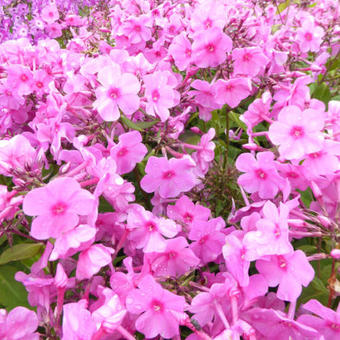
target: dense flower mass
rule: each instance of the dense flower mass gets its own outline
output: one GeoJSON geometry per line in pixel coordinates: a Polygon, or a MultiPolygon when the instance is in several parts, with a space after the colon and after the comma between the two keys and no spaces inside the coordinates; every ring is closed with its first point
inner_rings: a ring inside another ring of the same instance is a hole
{"type": "Polygon", "coordinates": [[[339,276],[340,246],[340,91],[339,4],[336,0],[297,1],[209,0],[62,0],[2,0],[0,11],[0,338],[6,340],[39,340],[186,339],[190,340],[259,339],[310,339],[331,340],[340,338],[339,276]]]}

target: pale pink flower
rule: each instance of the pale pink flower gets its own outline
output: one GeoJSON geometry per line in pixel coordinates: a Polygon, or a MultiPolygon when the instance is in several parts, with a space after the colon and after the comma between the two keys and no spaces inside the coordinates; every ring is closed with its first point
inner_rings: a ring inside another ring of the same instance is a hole
{"type": "Polygon", "coordinates": [[[142,138],[141,134],[137,131],[133,131],[126,133],[119,135],[119,143],[112,147],[110,151],[110,154],[115,161],[117,166],[117,173],[121,175],[129,172],[133,170],[137,163],[141,162],[146,154],[147,150],[146,146],[142,142],[142,138]]]}
{"type": "Polygon", "coordinates": [[[204,31],[201,31],[194,35],[193,40],[192,49],[193,53],[192,56],[192,60],[197,66],[202,68],[211,67],[215,67],[223,63],[226,59],[226,53],[231,51],[232,47],[232,40],[219,28],[215,27],[204,31]]]}
{"type": "Polygon", "coordinates": [[[24,213],[30,216],[38,216],[33,220],[31,228],[31,235],[40,240],[51,238],[58,238],[64,232],[74,229],[79,222],[79,216],[84,216],[89,215],[92,211],[94,203],[94,196],[86,190],[82,189],[79,184],[75,179],[66,177],[59,177],[43,187],[31,190],[25,197],[23,203],[23,209],[24,213]]]}
{"type": "Polygon", "coordinates": [[[214,89],[216,103],[220,104],[222,106],[227,103],[231,108],[238,106],[241,101],[250,95],[251,91],[251,83],[249,78],[236,78],[228,80],[220,79],[213,85],[213,91],[214,89]]]}
{"type": "Polygon", "coordinates": [[[185,32],[182,32],[182,33],[176,36],[169,47],[169,53],[173,58],[178,69],[181,71],[185,70],[190,65],[192,57],[192,48],[191,43],[187,37],[185,32]]]}
{"type": "Polygon", "coordinates": [[[249,153],[242,153],[237,159],[235,165],[238,170],[244,172],[238,179],[238,184],[242,186],[247,192],[252,193],[258,192],[261,199],[270,199],[275,197],[283,183],[283,178],[278,173],[276,169],[276,165],[274,160],[275,156],[271,151],[267,151],[258,153],[255,160],[254,156],[249,153]]]}
{"type": "Polygon", "coordinates": [[[142,16],[136,17],[132,16],[126,20],[124,20],[124,22],[121,28],[122,33],[126,36],[127,36],[129,40],[132,44],[136,44],[150,40],[150,39],[152,35],[150,28],[151,24],[150,18],[149,17],[145,15],[140,15],[142,16]]]}
{"type": "Polygon", "coordinates": [[[159,335],[165,338],[172,338],[179,334],[179,323],[178,318],[181,316],[187,316],[183,313],[186,306],[185,300],[183,296],[178,296],[170,292],[157,283],[151,275],[147,275],[142,279],[138,285],[138,288],[130,292],[126,299],[126,307],[129,312],[139,315],[135,324],[137,330],[142,333],[148,338],[153,338],[159,335]]]}
{"type": "Polygon", "coordinates": [[[279,151],[282,157],[284,157],[288,160],[301,158],[307,154],[320,151],[323,145],[324,136],[322,133],[324,126],[324,120],[323,113],[312,109],[301,111],[299,107],[292,105],[284,108],[280,111],[277,121],[271,124],[268,135],[270,139],[275,145],[279,145],[279,151]]]}
{"type": "Polygon", "coordinates": [[[122,73],[118,64],[113,63],[109,66],[104,68],[98,72],[98,80],[104,86],[100,86],[96,91],[97,100],[93,104],[94,108],[98,111],[99,115],[106,121],[115,121],[119,119],[120,115],[119,108],[125,115],[130,116],[139,108],[140,100],[138,93],[140,89],[140,83],[135,75],[128,73],[122,73]]]}
{"type": "Polygon", "coordinates": [[[324,35],[324,31],[320,26],[316,26],[313,21],[314,20],[304,20],[302,24],[302,27],[297,30],[297,36],[296,38],[300,48],[301,52],[309,52],[307,51],[317,52],[320,50],[320,46],[324,35]]]}
{"type": "Polygon", "coordinates": [[[307,287],[314,277],[314,271],[305,254],[300,249],[292,253],[284,255],[279,255],[271,256],[265,259],[256,261],[256,267],[260,274],[264,276],[269,286],[272,287],[279,285],[277,293],[277,297],[283,300],[294,302],[300,295],[302,290],[302,286],[307,287]]]}
{"type": "Polygon", "coordinates": [[[152,156],[148,160],[145,170],[146,174],[143,178],[140,183],[143,190],[149,193],[158,191],[162,198],[177,197],[181,192],[185,192],[190,190],[198,183],[193,171],[194,164],[187,158],[178,159],[174,158],[168,159],[164,157],[156,157],[152,156]]]}
{"type": "Polygon", "coordinates": [[[46,23],[51,24],[58,20],[59,18],[59,13],[57,8],[55,4],[51,4],[42,8],[41,15],[41,19],[43,19],[46,23]]]}
{"type": "Polygon", "coordinates": [[[13,65],[10,65],[7,69],[7,84],[10,84],[12,89],[13,89],[13,92],[20,96],[27,95],[33,92],[32,86],[33,80],[33,74],[29,68],[28,67],[17,64],[13,65]]]}
{"type": "Polygon", "coordinates": [[[245,48],[236,48],[232,51],[232,55],[234,63],[234,74],[236,75],[240,74],[248,76],[255,76],[259,73],[265,68],[269,61],[269,60],[264,54],[262,50],[258,47],[247,47],[245,48]]]}

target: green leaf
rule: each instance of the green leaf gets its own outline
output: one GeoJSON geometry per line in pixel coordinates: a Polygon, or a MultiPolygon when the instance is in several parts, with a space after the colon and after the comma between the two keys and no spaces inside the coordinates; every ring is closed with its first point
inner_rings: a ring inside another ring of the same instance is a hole
{"type": "Polygon", "coordinates": [[[27,294],[26,290],[23,285],[19,282],[15,280],[14,276],[18,270],[12,266],[7,265],[3,266],[0,266],[0,304],[4,305],[8,309],[12,309],[18,306],[22,306],[29,307],[27,300],[27,294]]]}
{"type": "Polygon", "coordinates": [[[321,83],[315,87],[315,89],[312,94],[312,97],[320,100],[326,104],[331,100],[331,93],[329,88],[326,83],[321,83]]]}
{"type": "Polygon", "coordinates": [[[310,299],[314,299],[318,300],[321,304],[327,305],[328,301],[329,292],[328,290],[322,281],[317,277],[315,277],[308,287],[304,288],[302,293],[299,299],[299,304],[303,304],[310,300],[310,299]]]}
{"type": "Polygon", "coordinates": [[[30,258],[39,253],[44,246],[40,243],[21,243],[23,244],[18,244],[13,246],[13,247],[6,249],[0,256],[0,266],[9,262],[22,260],[25,259],[30,258]]]}
{"type": "Polygon", "coordinates": [[[121,117],[122,122],[130,128],[134,130],[140,131],[144,131],[144,130],[149,128],[153,126],[159,122],[159,120],[156,120],[148,122],[138,122],[136,123],[132,121],[123,115],[121,115],[120,119],[121,117]]]}
{"type": "Polygon", "coordinates": [[[314,201],[314,197],[311,189],[309,188],[304,191],[297,190],[301,195],[301,199],[304,205],[305,205],[308,209],[312,201],[314,201]]]}
{"type": "Polygon", "coordinates": [[[290,0],[286,0],[286,1],[280,4],[279,4],[277,8],[278,8],[277,13],[278,14],[282,13],[286,8],[290,6],[290,0]]]}
{"type": "Polygon", "coordinates": [[[245,123],[244,122],[240,120],[240,118],[238,114],[232,111],[230,113],[229,111],[229,116],[232,121],[233,122],[235,123],[237,127],[241,128],[245,131],[247,131],[247,127],[245,123]]]}

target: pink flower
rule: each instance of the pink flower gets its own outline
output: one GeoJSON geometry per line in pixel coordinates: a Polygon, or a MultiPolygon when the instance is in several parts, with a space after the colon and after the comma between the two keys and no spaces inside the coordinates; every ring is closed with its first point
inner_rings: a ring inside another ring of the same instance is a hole
{"type": "Polygon", "coordinates": [[[203,206],[198,203],[194,204],[187,196],[184,195],[177,200],[175,205],[168,205],[167,209],[167,213],[168,217],[182,224],[190,227],[194,222],[200,220],[207,221],[210,217],[211,213],[209,209],[203,206]]]}
{"type": "Polygon", "coordinates": [[[136,44],[150,40],[150,39],[152,35],[150,28],[147,26],[151,26],[150,18],[146,15],[142,15],[138,17],[133,17],[132,15],[129,19],[125,20],[121,28],[122,33],[126,36],[127,36],[129,40],[132,44],[136,44]]]}
{"type": "Polygon", "coordinates": [[[69,303],[64,305],[63,310],[63,320],[62,329],[63,333],[62,340],[93,340],[92,336],[96,333],[96,325],[90,313],[87,309],[87,300],[81,300],[76,303],[69,303]]]}
{"type": "Polygon", "coordinates": [[[111,248],[106,247],[101,244],[95,244],[90,247],[84,251],[80,253],[77,265],[76,276],[77,280],[89,279],[99,271],[103,267],[111,263],[112,255],[115,251],[111,248]]]}
{"type": "Polygon", "coordinates": [[[238,106],[241,101],[250,95],[251,91],[251,83],[249,78],[236,78],[234,79],[226,80],[220,79],[213,85],[213,89],[215,93],[215,99],[217,103],[221,105],[228,104],[232,108],[238,106]]]}
{"type": "Polygon", "coordinates": [[[190,247],[193,251],[195,255],[201,259],[201,263],[204,264],[215,260],[222,252],[222,248],[225,242],[225,234],[220,231],[225,227],[225,223],[221,217],[215,218],[208,221],[203,221],[199,220],[194,222],[191,227],[191,230],[189,234],[189,239],[193,241],[190,245],[190,247]]]}
{"type": "Polygon", "coordinates": [[[148,160],[145,170],[146,174],[143,178],[140,183],[143,190],[149,193],[158,191],[162,198],[176,197],[182,192],[190,191],[198,182],[193,173],[193,163],[187,158],[178,159],[174,158],[168,159],[164,157],[161,158],[152,156],[148,160]]]}
{"type": "Polygon", "coordinates": [[[192,61],[199,67],[203,68],[210,67],[215,67],[221,64],[225,61],[226,57],[226,53],[231,51],[232,47],[232,41],[220,28],[214,27],[208,29],[204,31],[201,31],[193,36],[194,41],[192,47],[193,53],[192,57],[192,61]]]}
{"type": "Polygon", "coordinates": [[[104,86],[100,86],[96,91],[97,100],[93,104],[94,108],[98,111],[99,115],[106,121],[115,121],[119,119],[120,115],[119,109],[121,109],[124,114],[130,116],[139,108],[140,100],[138,93],[140,89],[140,84],[137,78],[133,74],[127,73],[122,73],[118,64],[111,63],[111,65],[106,67],[98,72],[98,80],[104,86]]]}
{"type": "Polygon", "coordinates": [[[191,43],[187,37],[185,32],[182,32],[182,33],[176,36],[169,47],[169,54],[174,58],[175,64],[180,71],[186,70],[189,65],[190,65],[192,56],[192,48],[191,43]]]}
{"type": "Polygon", "coordinates": [[[145,146],[142,142],[142,138],[141,134],[137,131],[133,131],[126,133],[119,136],[119,143],[110,149],[110,154],[115,161],[117,165],[117,173],[121,175],[132,171],[138,162],[142,161],[147,152],[147,148],[145,146]]]}
{"type": "Polygon", "coordinates": [[[306,154],[313,153],[321,150],[324,137],[321,131],[324,129],[324,118],[321,112],[311,109],[301,111],[299,107],[292,105],[284,108],[280,111],[277,121],[271,124],[269,131],[269,138],[275,145],[279,145],[279,151],[282,157],[290,160],[293,159],[298,159],[302,157],[306,154]]]}
{"type": "Polygon", "coordinates": [[[278,285],[277,297],[283,300],[294,302],[300,295],[302,290],[302,286],[307,287],[314,277],[314,270],[307,259],[305,254],[300,249],[290,254],[271,256],[269,258],[262,260],[258,260],[256,263],[256,267],[260,274],[264,276],[269,286],[274,287],[278,285]]]}
{"type": "Polygon", "coordinates": [[[7,83],[11,85],[11,88],[15,91],[13,92],[17,94],[20,96],[27,95],[33,92],[32,85],[33,79],[33,75],[30,69],[27,67],[20,65],[10,65],[7,69],[8,76],[7,77],[7,83]]]}
{"type": "Polygon", "coordinates": [[[64,177],[59,177],[43,187],[31,190],[25,197],[23,203],[23,207],[24,213],[30,216],[38,216],[33,220],[31,228],[31,235],[37,239],[42,240],[50,238],[58,238],[63,232],[71,230],[76,227],[79,222],[79,216],[85,216],[91,213],[94,205],[94,198],[92,194],[86,190],[82,189],[77,181],[72,178],[64,177]]]}
{"type": "Polygon", "coordinates": [[[179,335],[179,326],[178,317],[185,315],[184,312],[186,305],[184,297],[176,295],[163,288],[160,284],[156,283],[154,279],[151,275],[146,275],[138,285],[138,288],[130,292],[126,299],[127,310],[132,313],[139,315],[135,324],[137,330],[142,333],[148,338],[153,338],[159,335],[165,338],[172,338],[179,335]]]}
{"type": "Polygon", "coordinates": [[[189,247],[188,243],[184,237],[178,237],[166,241],[166,247],[164,251],[160,253],[153,253],[145,255],[145,260],[150,264],[152,271],[157,276],[169,276],[178,277],[184,274],[192,268],[197,266],[201,261],[195,256],[193,252],[189,247]]]}
{"type": "Polygon", "coordinates": [[[164,71],[159,71],[152,74],[147,75],[143,78],[145,85],[145,96],[147,100],[146,108],[146,112],[151,115],[155,116],[156,115],[160,118],[162,122],[166,121],[169,117],[170,113],[168,109],[173,107],[178,104],[179,100],[179,96],[178,92],[174,90],[174,86],[169,83],[169,76],[168,72],[164,71]]]}
{"type": "Polygon", "coordinates": [[[315,26],[313,20],[304,20],[302,24],[302,27],[297,30],[297,34],[296,38],[299,45],[301,51],[304,52],[312,51],[313,52],[317,52],[320,50],[320,46],[322,42],[322,39],[324,35],[324,30],[319,26],[315,26]]]}
{"type": "Polygon", "coordinates": [[[59,18],[59,13],[57,8],[56,5],[52,4],[54,5],[49,5],[43,8],[41,12],[41,17],[46,23],[51,24],[58,20],[59,18]]]}
{"type": "Polygon", "coordinates": [[[256,76],[259,72],[265,68],[269,61],[269,59],[263,54],[262,50],[258,47],[248,47],[246,48],[237,48],[233,50],[232,55],[234,63],[234,74],[236,75],[240,74],[248,76],[256,76]]]}
{"type": "Polygon", "coordinates": [[[238,178],[238,184],[242,186],[247,192],[252,193],[258,192],[261,199],[270,199],[275,197],[279,190],[279,189],[283,182],[283,178],[280,177],[276,169],[274,160],[275,156],[272,152],[268,151],[266,152],[261,152],[257,154],[256,159],[249,153],[242,153],[237,159],[235,164],[237,169],[245,173],[238,178]]]}
{"type": "Polygon", "coordinates": [[[158,218],[150,212],[145,210],[142,206],[137,205],[129,211],[127,218],[127,224],[129,232],[128,239],[134,242],[136,248],[139,249],[143,248],[144,253],[155,252],[163,252],[167,246],[163,236],[170,238],[174,237],[182,229],[174,221],[163,218],[158,218]]]}
{"type": "Polygon", "coordinates": [[[339,338],[340,326],[340,309],[339,304],[336,311],[333,310],[322,305],[318,300],[312,299],[301,307],[306,310],[314,314],[315,315],[304,314],[299,317],[298,322],[313,328],[317,330],[324,338],[326,340],[331,340],[339,338]]]}
{"type": "Polygon", "coordinates": [[[37,316],[34,311],[32,311],[24,307],[16,307],[8,313],[4,310],[0,308],[0,338],[4,340],[39,340],[39,334],[34,332],[37,330],[39,324],[37,316]]]}

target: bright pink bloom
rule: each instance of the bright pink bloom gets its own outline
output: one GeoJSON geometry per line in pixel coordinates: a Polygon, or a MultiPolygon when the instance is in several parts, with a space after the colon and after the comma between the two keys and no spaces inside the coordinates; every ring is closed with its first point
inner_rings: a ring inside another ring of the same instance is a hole
{"type": "Polygon", "coordinates": [[[279,145],[279,151],[282,157],[289,159],[298,159],[309,153],[313,153],[321,150],[324,137],[321,131],[324,129],[324,120],[323,113],[312,109],[301,111],[299,107],[292,105],[284,108],[280,111],[277,121],[271,124],[269,131],[269,138],[274,144],[279,145]]]}
{"type": "Polygon", "coordinates": [[[340,334],[340,309],[339,304],[336,311],[333,310],[322,305],[318,300],[312,299],[301,307],[306,310],[314,314],[315,315],[303,314],[298,318],[298,322],[302,323],[315,329],[323,336],[325,340],[330,340],[337,339],[340,334]]]}
{"type": "Polygon", "coordinates": [[[300,249],[292,253],[284,255],[271,256],[266,259],[256,261],[256,267],[260,274],[264,276],[269,286],[274,287],[279,285],[277,295],[280,299],[293,302],[300,296],[302,290],[302,286],[307,287],[314,277],[314,271],[305,254],[300,249]]]}
{"type": "Polygon", "coordinates": [[[23,202],[23,207],[24,213],[30,216],[38,216],[33,220],[31,228],[31,235],[37,239],[42,240],[50,238],[58,238],[64,232],[74,229],[79,222],[79,215],[84,216],[88,215],[92,212],[94,203],[94,198],[92,194],[86,190],[82,189],[77,181],[72,178],[64,177],[59,177],[43,187],[34,189],[27,194],[23,202]]]}
{"type": "Polygon", "coordinates": [[[237,75],[239,74],[249,76],[256,76],[261,71],[265,68],[269,61],[269,59],[264,55],[262,50],[258,47],[248,47],[246,48],[237,48],[232,51],[232,55],[234,63],[234,74],[237,75]]]}
{"type": "Polygon", "coordinates": [[[96,325],[90,313],[87,309],[87,300],[81,300],[76,303],[65,304],[63,308],[63,322],[62,327],[63,333],[62,340],[91,340],[96,331],[96,325]]]}
{"type": "Polygon", "coordinates": [[[245,173],[238,178],[238,184],[242,186],[247,192],[252,193],[258,192],[261,199],[270,199],[275,197],[284,180],[279,175],[276,169],[274,158],[276,157],[272,152],[268,151],[266,152],[261,152],[257,154],[256,159],[249,153],[242,153],[237,159],[235,164],[237,169],[245,173]]]}
{"type": "Polygon", "coordinates": [[[76,276],[77,280],[89,279],[99,271],[103,267],[111,263],[112,257],[114,250],[111,248],[106,247],[101,244],[95,244],[90,247],[84,251],[80,253],[77,265],[76,276]]]}
{"type": "Polygon", "coordinates": [[[155,217],[151,212],[144,209],[142,206],[136,205],[129,212],[127,218],[127,225],[129,230],[128,239],[132,241],[137,249],[143,248],[144,253],[157,252],[163,252],[166,248],[166,243],[163,236],[170,238],[174,237],[182,228],[173,221],[168,219],[155,217]]]}
{"type": "Polygon", "coordinates": [[[213,261],[222,253],[222,248],[225,242],[225,234],[221,232],[225,226],[225,222],[220,216],[219,218],[215,218],[208,221],[203,221],[199,220],[194,222],[191,227],[189,235],[189,239],[195,242],[190,243],[190,248],[192,249],[196,256],[200,258],[203,265],[204,264],[213,261]]]}
{"type": "Polygon", "coordinates": [[[39,340],[39,334],[34,332],[37,330],[39,324],[37,316],[34,311],[32,311],[24,307],[16,307],[8,313],[4,310],[0,308],[0,338],[3,340],[39,340]]]}
{"type": "Polygon", "coordinates": [[[153,338],[159,335],[165,338],[172,338],[179,334],[179,324],[178,319],[182,316],[187,316],[183,313],[186,306],[185,300],[183,296],[178,296],[163,288],[160,284],[156,283],[154,279],[151,275],[146,275],[138,285],[138,289],[135,289],[127,296],[126,301],[127,310],[132,313],[139,315],[135,324],[137,330],[142,333],[148,338],[153,338]]]}
{"type": "Polygon", "coordinates": [[[199,32],[193,36],[194,41],[192,47],[193,53],[192,57],[192,61],[199,67],[203,68],[210,67],[215,67],[223,63],[226,59],[226,53],[231,51],[232,47],[232,40],[219,28],[215,27],[204,31],[199,32]]]}
{"type": "Polygon", "coordinates": [[[192,57],[192,47],[190,42],[188,38],[187,37],[185,32],[180,33],[182,34],[176,36],[169,47],[169,53],[173,58],[178,69],[181,71],[185,70],[190,65],[192,57]]]}
{"type": "Polygon", "coordinates": [[[140,83],[135,75],[128,73],[122,73],[118,64],[112,63],[110,66],[106,67],[98,72],[98,80],[103,85],[96,90],[96,95],[97,99],[93,104],[94,108],[98,110],[99,115],[106,121],[115,121],[119,119],[120,115],[119,109],[126,115],[130,116],[139,108],[140,100],[138,93],[140,89],[140,83]]]}
{"type": "Polygon", "coordinates": [[[33,79],[33,75],[30,69],[27,67],[20,65],[10,65],[7,69],[8,76],[7,77],[7,84],[10,84],[11,88],[15,91],[13,92],[17,94],[20,96],[27,95],[33,92],[32,85],[33,79]]]}
{"type": "Polygon", "coordinates": [[[112,157],[115,161],[117,165],[117,173],[121,175],[129,172],[133,170],[137,163],[142,161],[147,152],[147,148],[145,146],[142,142],[142,138],[141,134],[137,131],[132,131],[127,133],[119,135],[119,143],[110,149],[110,153],[112,157]]]}
{"type": "Polygon", "coordinates": [[[129,19],[125,20],[122,26],[121,30],[124,35],[128,37],[129,41],[133,44],[136,44],[150,40],[150,39],[152,35],[150,28],[151,24],[150,18],[146,15],[142,15],[138,17],[133,17],[132,15],[129,19]]]}
{"type": "Polygon", "coordinates": [[[42,69],[40,69],[34,72],[33,80],[33,84],[36,94],[40,96],[49,91],[48,87],[49,83],[52,81],[52,77],[44,70],[42,69]]]}
{"type": "Polygon", "coordinates": [[[312,51],[313,52],[317,52],[320,50],[320,46],[324,35],[324,31],[320,26],[316,26],[312,20],[304,20],[302,24],[302,27],[297,30],[297,42],[299,45],[301,51],[304,52],[312,51]]]}
{"type": "Polygon", "coordinates": [[[166,247],[164,251],[160,253],[153,253],[145,255],[145,260],[149,263],[153,273],[157,276],[168,276],[177,277],[183,275],[192,268],[197,266],[201,261],[195,256],[193,252],[189,247],[188,243],[184,237],[178,237],[166,241],[166,247]]]}
{"type": "Polygon", "coordinates": [[[168,108],[171,108],[178,104],[179,100],[179,96],[178,92],[174,90],[174,85],[168,82],[170,81],[168,72],[164,71],[159,71],[152,74],[147,75],[143,78],[145,86],[145,96],[147,100],[146,108],[146,112],[151,115],[155,116],[156,115],[160,118],[162,122],[166,121],[169,117],[170,113],[168,108]]]}
{"type": "Polygon", "coordinates": [[[177,200],[175,205],[168,205],[167,209],[167,213],[168,217],[186,226],[190,227],[195,221],[200,220],[207,221],[210,217],[211,213],[209,209],[203,206],[198,203],[194,204],[187,196],[184,195],[177,200]]]}
{"type": "Polygon", "coordinates": [[[228,80],[219,79],[214,85],[213,83],[213,87],[215,94],[215,98],[216,102],[222,106],[227,103],[231,108],[238,106],[241,101],[250,95],[251,91],[251,83],[249,78],[236,78],[228,80]]]}
{"type": "Polygon", "coordinates": [[[57,8],[55,4],[52,4],[42,8],[41,17],[46,23],[51,24],[58,20],[59,18],[59,13],[57,8]]]}
{"type": "Polygon", "coordinates": [[[193,173],[193,163],[187,158],[178,159],[174,158],[168,159],[164,157],[156,157],[152,156],[148,160],[145,170],[146,174],[143,178],[140,183],[143,190],[149,193],[158,191],[162,198],[176,197],[182,192],[190,191],[198,182],[193,173]]]}

